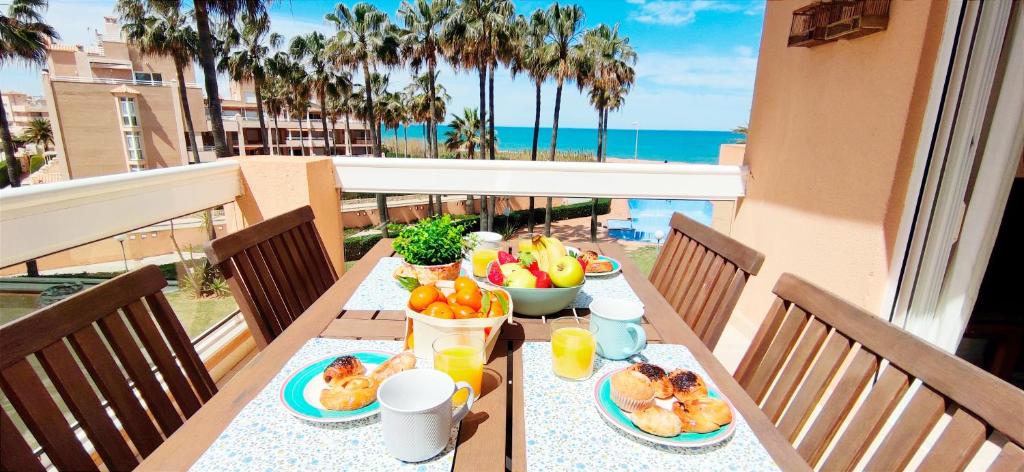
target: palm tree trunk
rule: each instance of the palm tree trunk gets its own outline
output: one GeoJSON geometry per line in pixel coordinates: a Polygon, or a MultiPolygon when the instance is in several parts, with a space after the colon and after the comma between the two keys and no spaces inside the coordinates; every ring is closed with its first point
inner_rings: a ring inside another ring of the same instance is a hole
{"type": "MultiPolygon", "coordinates": [[[[489,160],[496,160],[496,139],[494,119],[495,119],[494,88],[494,77],[496,61],[492,60],[490,64],[490,75],[488,79],[489,99],[490,112],[488,116],[489,130],[489,138],[488,142],[489,160]]],[[[495,215],[495,202],[498,198],[492,195],[488,200],[488,225],[489,231],[493,231],[493,222],[495,215]]]]}
{"type": "Polygon", "coordinates": [[[278,155],[282,155],[282,147],[280,141],[280,135],[278,121],[278,117],[276,114],[273,116],[274,128],[274,140],[276,143],[277,151],[278,155]]]}
{"type": "MultiPolygon", "coordinates": [[[[597,129],[598,139],[596,155],[596,161],[601,162],[602,158],[604,130],[604,114],[602,108],[598,106],[598,116],[599,120],[597,129]]],[[[590,232],[590,238],[591,242],[596,242],[597,236],[597,223],[596,205],[597,201],[596,197],[591,199],[590,232]]]]}
{"type": "Polygon", "coordinates": [[[331,135],[333,145],[331,146],[329,154],[333,156],[337,154],[336,145],[337,140],[335,138],[336,124],[336,120],[333,114],[330,123],[330,137],[331,135]]]}
{"type": "MultiPolygon", "coordinates": [[[[555,161],[557,144],[558,125],[561,101],[563,82],[559,79],[556,91],[556,98],[554,110],[551,144],[550,149],[550,161],[555,161]]],[[[550,236],[552,209],[552,198],[547,196],[546,204],[545,221],[544,230],[545,236],[550,236]]]]}
{"type": "Polygon", "coordinates": [[[202,67],[207,98],[207,105],[215,149],[216,157],[228,157],[233,154],[227,144],[222,115],[218,88],[215,52],[213,48],[214,40],[210,27],[207,0],[194,0],[194,12],[196,20],[199,43],[199,61],[202,67]]]}
{"type": "MultiPolygon", "coordinates": [[[[480,129],[481,145],[485,146],[488,139],[486,124],[487,124],[487,103],[485,95],[486,90],[487,70],[486,64],[479,66],[479,90],[480,112],[480,129]]],[[[487,195],[482,195],[480,207],[480,229],[483,231],[490,231],[491,228],[488,226],[487,207],[486,203],[488,199],[487,195]]]]}
{"type": "Polygon", "coordinates": [[[262,94],[262,79],[254,78],[254,89],[262,143],[262,150],[265,155],[270,155],[269,138],[265,121],[262,94]]]}
{"type": "MultiPolygon", "coordinates": [[[[535,84],[535,120],[532,145],[531,157],[531,161],[537,161],[540,119],[541,115],[541,91],[542,82],[538,81],[535,84]]],[[[528,220],[529,234],[532,236],[534,232],[535,220],[535,200],[534,196],[529,196],[529,209],[528,220]]]]}
{"type": "Polygon", "coordinates": [[[345,136],[345,155],[352,156],[352,150],[350,132],[350,120],[349,113],[346,111],[344,114],[345,122],[344,120],[345,126],[344,130],[345,136]]]}
{"type": "MultiPolygon", "coordinates": [[[[373,155],[378,157],[382,156],[380,143],[377,137],[379,133],[379,129],[371,129],[378,125],[375,116],[370,83],[371,75],[368,61],[363,61],[364,87],[366,102],[367,123],[373,125],[369,126],[371,133],[371,137],[373,144],[373,155]]],[[[377,209],[381,224],[381,229],[383,237],[388,238],[388,213],[386,195],[381,193],[376,195],[377,209]]]]}
{"type": "Polygon", "coordinates": [[[178,82],[178,92],[187,133],[192,144],[192,148],[191,152],[194,164],[200,164],[200,159],[198,152],[198,146],[191,116],[189,106],[183,73],[183,65],[179,59],[175,58],[176,77],[178,82]]]}
{"type": "Polygon", "coordinates": [[[602,162],[606,161],[608,150],[607,152],[608,144],[608,116],[609,110],[606,106],[603,113],[603,132],[604,152],[601,158],[602,162]]]}
{"type": "Polygon", "coordinates": [[[10,133],[9,124],[3,106],[2,98],[0,98],[0,138],[3,142],[3,149],[7,166],[9,181],[11,187],[20,187],[21,173],[20,163],[15,156],[15,151],[12,137],[10,133]]]}
{"type": "Polygon", "coordinates": [[[302,116],[297,116],[300,133],[299,138],[301,154],[299,155],[306,156],[305,141],[303,135],[302,116]]]}
{"type": "Polygon", "coordinates": [[[405,156],[407,157],[411,157],[409,154],[408,127],[408,123],[405,123],[403,126],[404,141],[405,149],[405,156]]]}
{"type": "MultiPolygon", "coordinates": [[[[321,110],[320,113],[320,119],[324,136],[324,155],[331,155],[331,142],[330,137],[327,132],[328,128],[327,126],[326,107],[326,89],[321,88],[318,95],[321,110]]],[[[312,125],[311,128],[311,141],[312,139],[312,125]]],[[[312,148],[312,141],[311,146],[312,148]]]]}

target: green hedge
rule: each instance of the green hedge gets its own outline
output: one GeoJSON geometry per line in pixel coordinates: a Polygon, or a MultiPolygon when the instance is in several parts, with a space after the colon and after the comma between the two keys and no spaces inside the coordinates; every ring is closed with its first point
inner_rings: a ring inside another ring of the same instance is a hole
{"type": "MultiPolygon", "coordinates": [[[[357,261],[364,255],[378,242],[382,239],[381,233],[361,236],[353,236],[345,239],[344,243],[345,261],[357,261]]],[[[591,202],[587,201],[579,203],[554,207],[552,211],[552,221],[557,221],[590,216],[591,202]]],[[[496,215],[494,219],[494,227],[500,229],[509,224],[516,228],[521,228],[528,223],[529,210],[518,210],[506,215],[496,215]]],[[[471,215],[454,215],[455,222],[463,226],[463,234],[479,230],[479,214],[471,215]]],[[[602,215],[610,212],[611,199],[597,199],[597,214],[602,215]]],[[[535,224],[543,224],[545,209],[543,206],[534,209],[535,224]]],[[[401,225],[391,224],[388,231],[396,235],[401,225]]]]}

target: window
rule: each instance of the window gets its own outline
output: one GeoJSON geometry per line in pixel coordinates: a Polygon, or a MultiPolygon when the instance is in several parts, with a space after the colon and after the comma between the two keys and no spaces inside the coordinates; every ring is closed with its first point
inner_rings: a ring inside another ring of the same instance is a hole
{"type": "Polygon", "coordinates": [[[122,125],[126,127],[138,127],[139,125],[136,103],[134,97],[120,97],[119,100],[120,110],[122,121],[122,125]]]}
{"type": "Polygon", "coordinates": [[[244,101],[247,103],[256,103],[256,97],[255,92],[245,92],[244,101]]]}
{"type": "Polygon", "coordinates": [[[146,167],[143,161],[143,155],[141,137],[140,132],[136,131],[125,131],[124,134],[129,166],[129,170],[132,172],[142,170],[146,167]]]}
{"type": "Polygon", "coordinates": [[[162,82],[162,73],[157,73],[135,72],[134,77],[136,81],[153,82],[162,82]]]}

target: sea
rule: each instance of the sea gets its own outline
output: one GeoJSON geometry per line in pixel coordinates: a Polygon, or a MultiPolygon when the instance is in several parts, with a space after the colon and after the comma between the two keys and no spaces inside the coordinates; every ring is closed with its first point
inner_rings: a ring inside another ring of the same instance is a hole
{"type": "MultiPolygon", "coordinates": [[[[635,158],[645,160],[709,164],[717,163],[720,144],[734,143],[743,136],[729,131],[659,130],[609,129],[606,157],[635,158]]],[[[581,151],[596,152],[597,140],[597,130],[592,128],[560,128],[558,134],[558,151],[581,151]]],[[[499,148],[505,150],[532,149],[533,127],[496,126],[499,148]]],[[[538,145],[539,150],[550,150],[551,129],[542,127],[539,134],[538,145]]],[[[423,126],[413,126],[409,127],[409,138],[423,138],[423,126]]],[[[394,132],[388,129],[383,135],[386,143],[393,138],[394,132]]],[[[442,140],[449,127],[441,125],[438,134],[442,140]]],[[[403,132],[400,128],[398,137],[403,138],[403,132]]]]}
{"type": "MultiPolygon", "coordinates": [[[[729,131],[662,130],[646,130],[608,129],[607,157],[666,162],[680,163],[717,164],[720,145],[735,142],[743,136],[729,131]]],[[[712,202],[697,200],[650,200],[629,199],[630,219],[609,221],[609,234],[614,238],[625,240],[658,243],[663,243],[669,233],[669,222],[674,212],[680,212],[707,225],[712,221],[712,202]]],[[[597,130],[592,128],[560,128],[558,138],[558,151],[596,152],[597,130]]],[[[505,150],[532,149],[533,127],[518,127],[496,126],[499,148],[505,150]]],[[[540,128],[538,150],[550,149],[551,128],[540,128]]],[[[409,130],[409,138],[423,138],[423,126],[411,126],[409,130]]],[[[394,138],[393,130],[383,134],[385,141],[394,138]]],[[[443,138],[448,126],[439,126],[438,134],[443,138]]],[[[404,136],[399,129],[399,138],[404,136]]]]}

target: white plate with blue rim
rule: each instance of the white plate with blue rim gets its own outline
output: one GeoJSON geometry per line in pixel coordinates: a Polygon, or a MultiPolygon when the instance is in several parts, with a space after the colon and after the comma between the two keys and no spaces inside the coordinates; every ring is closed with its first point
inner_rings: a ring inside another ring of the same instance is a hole
{"type": "Polygon", "coordinates": [[[281,386],[279,398],[282,404],[289,413],[304,420],[321,423],[333,423],[354,421],[372,416],[379,412],[379,402],[375,401],[368,405],[358,409],[349,411],[331,410],[324,407],[320,402],[319,398],[322,390],[328,387],[323,378],[323,372],[336,358],[347,355],[357,357],[364,366],[368,375],[395,354],[381,351],[367,350],[360,350],[333,355],[308,364],[290,375],[281,386]]]}
{"type": "MultiPolygon", "coordinates": [[[[621,264],[616,259],[603,255],[598,255],[598,260],[610,262],[612,269],[607,271],[599,272],[585,272],[585,277],[602,277],[619,273],[621,270],[621,264]]],[[[582,251],[580,249],[573,247],[566,247],[567,254],[578,258],[582,251]]]]}

